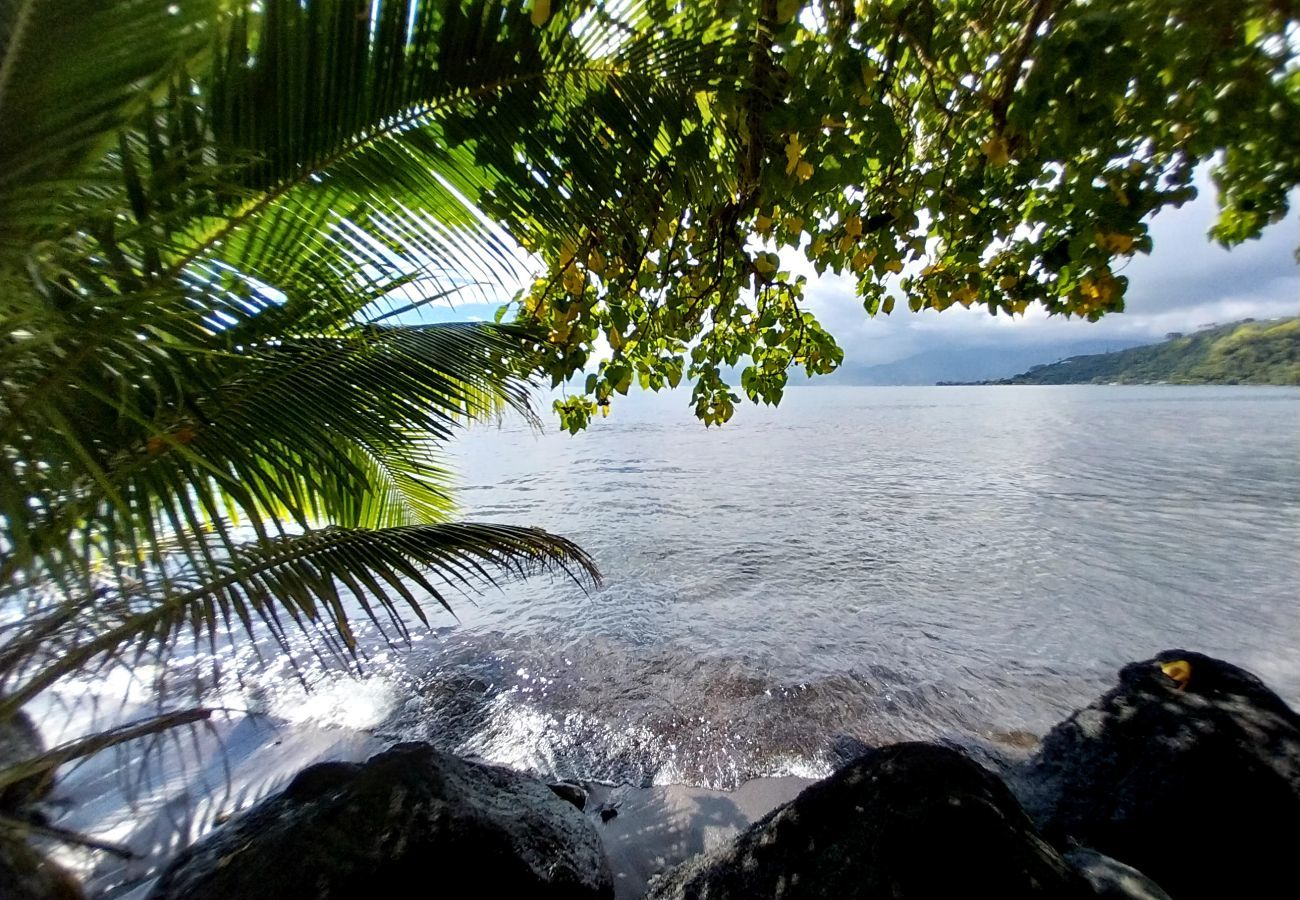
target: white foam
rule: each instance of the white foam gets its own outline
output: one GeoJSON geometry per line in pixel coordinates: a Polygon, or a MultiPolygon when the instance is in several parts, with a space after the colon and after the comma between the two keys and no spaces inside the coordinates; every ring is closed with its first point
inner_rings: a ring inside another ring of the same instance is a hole
{"type": "Polygon", "coordinates": [[[262,710],[252,709],[293,724],[365,730],[375,727],[385,720],[398,705],[399,693],[396,685],[382,676],[353,677],[345,675],[335,675],[321,680],[307,689],[297,682],[284,682],[265,686],[258,696],[250,698],[262,710]]]}

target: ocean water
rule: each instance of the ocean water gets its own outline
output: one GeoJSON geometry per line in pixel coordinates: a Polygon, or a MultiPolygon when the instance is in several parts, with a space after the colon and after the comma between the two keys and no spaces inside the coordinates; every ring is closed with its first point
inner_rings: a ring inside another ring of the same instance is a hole
{"type": "MultiPolygon", "coordinates": [[[[385,741],[412,739],[548,776],[637,785],[673,783],[725,789],[764,774],[820,776],[832,768],[834,744],[845,736],[871,743],[926,737],[1030,747],[1045,730],[1109,686],[1121,665],[1176,646],[1222,656],[1259,674],[1288,701],[1300,706],[1300,390],[1284,387],[793,387],[778,410],[745,406],[727,427],[707,430],[691,416],[686,394],[629,397],[584,434],[536,433],[519,420],[473,428],[453,447],[465,519],[540,526],[580,542],[604,570],[604,587],[587,593],[566,578],[537,578],[453,601],[455,617],[433,607],[430,631],[416,631],[409,646],[388,648],[361,630],[368,657],[358,678],[298,654],[309,691],[281,663],[258,671],[248,641],[222,646],[224,676],[203,688],[205,704],[266,714],[225,723],[218,742],[232,753],[244,746],[255,785],[236,803],[223,754],[194,751],[201,776],[162,764],[151,833],[206,831],[195,810],[236,807],[272,787],[271,781],[314,758],[289,754],[295,740],[325,747],[359,733],[385,741]]],[[[73,710],[108,708],[116,721],[151,710],[162,673],[181,704],[189,670],[203,683],[209,668],[201,655],[69,684],[57,699],[73,710]]],[[[139,813],[74,803],[70,824],[147,843],[139,813]]],[[[69,778],[69,789],[112,806],[94,768],[69,778]]],[[[74,735],[84,722],[52,714],[42,718],[50,742],[74,735]]],[[[103,763],[103,775],[142,769],[134,758],[103,763]]]]}
{"type": "MultiPolygon", "coordinates": [[[[975,739],[1023,746],[1110,684],[1119,666],[1175,646],[1219,655],[1256,672],[1292,703],[1300,703],[1300,391],[1284,387],[794,387],[778,410],[744,407],[726,428],[707,430],[691,417],[685,394],[631,397],[584,434],[536,433],[517,421],[475,428],[455,446],[465,519],[541,526],[576,540],[594,555],[604,573],[604,587],[588,594],[564,579],[536,579],[459,602],[408,650],[385,653],[370,667],[362,722],[387,739],[414,738],[546,775],[607,781],[730,787],[758,775],[824,773],[840,736],[875,742],[911,738],[975,739]]],[[[321,708],[356,714],[358,685],[321,708]]]]}

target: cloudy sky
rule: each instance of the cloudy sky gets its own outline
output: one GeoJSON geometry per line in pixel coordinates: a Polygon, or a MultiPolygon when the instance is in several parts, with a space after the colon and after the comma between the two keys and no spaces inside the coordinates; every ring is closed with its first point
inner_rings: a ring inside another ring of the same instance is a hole
{"type": "Polygon", "coordinates": [[[1295,208],[1285,221],[1269,228],[1261,238],[1228,251],[1205,237],[1217,213],[1212,188],[1207,185],[1195,202],[1159,213],[1150,222],[1154,246],[1151,256],[1135,256],[1122,271],[1130,280],[1125,313],[1108,315],[1097,323],[1049,316],[1035,308],[1022,317],[991,316],[987,311],[954,307],[942,312],[900,313],[868,320],[855,296],[852,281],[830,275],[819,279],[808,289],[818,315],[844,348],[846,359],[863,364],[888,362],[927,350],[953,346],[1015,346],[1101,339],[1160,339],[1170,331],[1191,331],[1204,324],[1300,314],[1300,269],[1295,254],[1300,238],[1295,208]]]}
{"type": "MultiPolygon", "coordinates": [[[[1296,210],[1300,197],[1293,198],[1293,211],[1285,221],[1269,228],[1261,238],[1228,251],[1205,237],[1217,213],[1212,187],[1203,181],[1201,197],[1179,209],[1166,209],[1150,221],[1155,248],[1150,256],[1136,256],[1121,270],[1130,280],[1126,313],[1106,316],[1097,323],[1048,316],[1037,308],[1015,319],[957,306],[942,312],[911,313],[903,305],[890,317],[867,318],[848,278],[810,272],[809,304],[845,350],[846,362],[867,365],[890,362],[921,352],[949,347],[1014,347],[1109,339],[1158,340],[1170,331],[1191,331],[1204,324],[1300,314],[1300,268],[1295,255],[1300,239],[1296,210]]],[[[438,320],[492,319],[496,305],[464,304],[429,316],[438,320]]]]}

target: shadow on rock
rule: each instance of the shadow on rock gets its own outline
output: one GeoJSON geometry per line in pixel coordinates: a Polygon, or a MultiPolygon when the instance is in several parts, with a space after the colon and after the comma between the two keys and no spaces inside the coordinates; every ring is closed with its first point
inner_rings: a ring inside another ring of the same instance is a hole
{"type": "Polygon", "coordinates": [[[1300,813],[1300,717],[1255,676],[1231,664],[1197,653],[1175,650],[1122,669],[1119,685],[1048,732],[1039,750],[1012,782],[1045,836],[1061,847],[1076,841],[1137,868],[1179,900],[1270,895],[1293,878],[1292,862],[1300,813]]]}
{"type": "Polygon", "coordinates": [[[448,890],[470,878],[476,894],[487,897],[513,896],[560,900],[613,897],[612,877],[595,828],[574,806],[556,796],[544,782],[505,769],[465,761],[422,744],[402,744],[363,763],[325,763],[303,770],[281,793],[259,803],[177,857],[161,877],[151,896],[157,900],[191,900],[408,896],[413,886],[444,880],[448,890]]]}
{"type": "Polygon", "coordinates": [[[647,896],[659,900],[756,897],[837,898],[992,896],[1003,898],[1077,898],[1096,896],[1086,881],[1035,833],[1032,825],[1006,786],[996,777],[956,750],[931,744],[904,743],[866,753],[830,777],[813,785],[720,850],[691,860],[656,880],[647,896]]]}

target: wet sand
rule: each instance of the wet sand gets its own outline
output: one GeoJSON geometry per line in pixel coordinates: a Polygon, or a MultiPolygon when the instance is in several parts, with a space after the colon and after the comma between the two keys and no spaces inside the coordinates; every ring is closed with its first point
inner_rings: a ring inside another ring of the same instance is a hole
{"type": "Polygon", "coordinates": [[[813,781],[809,779],[790,776],[749,780],[733,791],[717,791],[679,785],[640,787],[591,786],[587,810],[602,838],[615,879],[616,900],[632,900],[642,897],[651,878],[692,856],[723,844],[774,808],[790,800],[813,781]],[[610,805],[617,809],[617,817],[601,823],[599,810],[610,805]]]}

